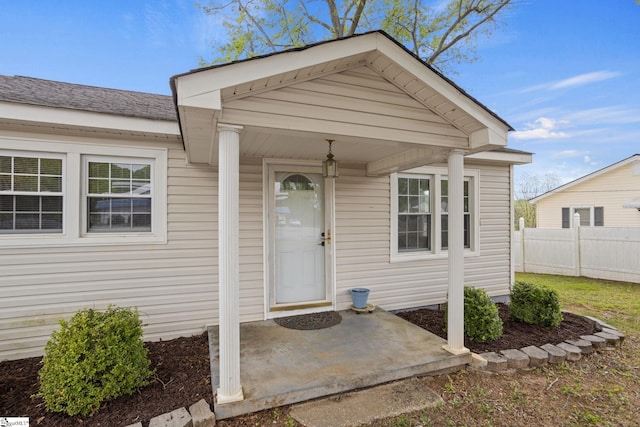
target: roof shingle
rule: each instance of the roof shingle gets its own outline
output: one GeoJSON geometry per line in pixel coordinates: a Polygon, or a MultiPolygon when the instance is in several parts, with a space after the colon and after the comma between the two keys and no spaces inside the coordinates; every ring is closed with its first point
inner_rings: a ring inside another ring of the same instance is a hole
{"type": "Polygon", "coordinates": [[[155,120],[177,121],[175,106],[170,96],[74,84],[20,76],[8,76],[0,75],[0,101],[84,111],[155,120]]]}

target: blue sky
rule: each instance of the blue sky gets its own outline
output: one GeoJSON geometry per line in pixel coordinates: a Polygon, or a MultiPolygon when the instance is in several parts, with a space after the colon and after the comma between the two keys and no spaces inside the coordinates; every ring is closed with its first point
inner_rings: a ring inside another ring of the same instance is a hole
{"type": "MultiPolygon", "coordinates": [[[[533,164],[517,168],[517,179],[525,173],[535,175],[556,173],[564,183],[640,152],[640,8],[634,0],[521,0],[505,16],[506,25],[478,45],[478,61],[460,66],[457,74],[449,76],[464,89],[511,124],[517,131],[510,134],[510,147],[535,153],[533,164]]],[[[200,57],[211,59],[210,41],[223,35],[217,22],[197,9],[193,0],[134,1],[26,0],[20,1],[0,0],[0,74],[28,76],[74,83],[163,94],[170,94],[169,77],[197,67],[200,57]]]]}

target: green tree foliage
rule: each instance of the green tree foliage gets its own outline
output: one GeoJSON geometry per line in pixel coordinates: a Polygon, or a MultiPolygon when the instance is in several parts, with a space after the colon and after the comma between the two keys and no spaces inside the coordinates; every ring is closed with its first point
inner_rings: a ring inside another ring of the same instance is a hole
{"type": "Polygon", "coordinates": [[[90,308],[78,312],[68,321],[60,321],[61,329],[54,331],[45,348],[43,366],[39,372],[40,388],[38,395],[44,399],[47,410],[55,412],[64,412],[72,416],[78,414],[85,415],[99,409],[101,403],[107,400],[131,393],[148,383],[153,372],[142,339],[142,326],[137,310],[111,307],[103,313],[90,308]]]}
{"type": "Polygon", "coordinates": [[[563,318],[557,292],[540,285],[528,282],[516,281],[511,292],[511,317],[518,321],[530,324],[534,324],[547,327],[557,327],[561,322],[563,318]]]}
{"type": "Polygon", "coordinates": [[[215,16],[221,23],[228,37],[222,41],[212,43],[216,51],[214,62],[227,62],[302,46],[315,42],[349,36],[355,33],[378,29],[382,29],[399,41],[424,61],[442,70],[451,70],[456,63],[475,61],[474,49],[479,37],[489,35],[500,23],[499,19],[513,2],[512,0],[450,0],[446,3],[422,0],[319,0],[315,1],[295,0],[215,0],[198,6],[205,14],[215,16]]]}

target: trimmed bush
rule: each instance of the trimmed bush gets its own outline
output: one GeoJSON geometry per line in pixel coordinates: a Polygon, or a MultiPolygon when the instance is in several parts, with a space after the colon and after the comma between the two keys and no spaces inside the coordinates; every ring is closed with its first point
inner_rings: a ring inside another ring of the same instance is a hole
{"type": "Polygon", "coordinates": [[[510,299],[511,299],[510,312],[513,319],[521,322],[548,327],[557,327],[563,319],[557,292],[556,291],[537,284],[526,282],[516,281],[512,289],[510,299]]]}
{"type": "Polygon", "coordinates": [[[500,338],[503,332],[503,324],[499,316],[497,307],[488,295],[483,289],[466,286],[464,290],[464,325],[466,335],[472,340],[476,342],[482,343],[494,341],[500,338]]]}
{"type": "Polygon", "coordinates": [[[500,338],[503,332],[503,323],[499,316],[497,307],[488,295],[483,289],[466,286],[464,289],[464,322],[465,334],[472,340],[476,342],[483,343],[494,341],[500,338]]]}
{"type": "Polygon", "coordinates": [[[68,322],[60,320],[61,329],[53,332],[45,348],[43,366],[39,372],[40,382],[39,396],[44,399],[47,410],[55,412],[64,412],[71,416],[78,414],[86,415],[91,412],[97,412],[101,403],[109,399],[130,394],[139,388],[149,383],[149,379],[153,373],[142,339],[142,326],[137,310],[121,308],[110,306],[107,310],[102,312],[91,309],[80,310],[68,322]]]}

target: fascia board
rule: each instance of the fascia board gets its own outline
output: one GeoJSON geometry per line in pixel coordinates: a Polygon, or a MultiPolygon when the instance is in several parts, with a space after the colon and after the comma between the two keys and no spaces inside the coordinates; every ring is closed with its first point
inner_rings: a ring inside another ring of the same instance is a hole
{"type": "Polygon", "coordinates": [[[497,134],[505,133],[509,130],[504,124],[490,114],[483,108],[455,87],[435,73],[403,49],[399,48],[394,42],[383,36],[378,34],[377,43],[377,47],[378,51],[423,82],[445,97],[459,108],[487,127],[493,130],[497,134]]]}
{"type": "Polygon", "coordinates": [[[469,138],[469,147],[471,150],[480,148],[485,146],[500,147],[505,147],[508,142],[508,137],[506,129],[502,132],[499,133],[488,127],[483,129],[478,130],[472,133],[469,138]]]}
{"type": "Polygon", "coordinates": [[[178,93],[182,93],[182,100],[202,94],[217,91],[240,84],[294,71],[300,69],[373,51],[376,47],[376,39],[383,36],[373,33],[368,35],[346,39],[335,42],[322,44],[303,50],[281,53],[254,60],[248,60],[211,69],[199,71],[177,77],[178,93]]]}
{"type": "Polygon", "coordinates": [[[466,159],[473,160],[477,160],[497,162],[501,162],[518,165],[528,164],[532,162],[532,154],[516,153],[508,153],[489,151],[486,151],[477,153],[464,156],[466,161],[466,159]]]}
{"type": "Polygon", "coordinates": [[[582,183],[624,166],[632,162],[640,159],[640,155],[636,154],[628,158],[591,173],[568,183],[562,185],[541,195],[529,200],[530,203],[536,203],[543,199],[563,191],[574,186],[582,183]]]}
{"type": "Polygon", "coordinates": [[[45,124],[51,125],[90,128],[117,131],[180,136],[180,131],[177,121],[167,121],[111,115],[85,111],[56,108],[14,103],[0,102],[0,119],[15,121],[45,124]]]}

